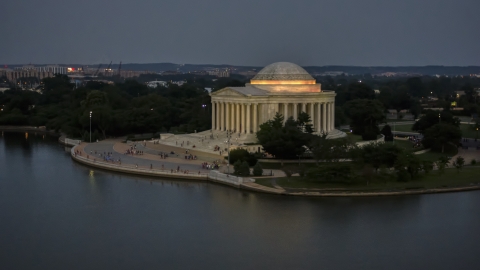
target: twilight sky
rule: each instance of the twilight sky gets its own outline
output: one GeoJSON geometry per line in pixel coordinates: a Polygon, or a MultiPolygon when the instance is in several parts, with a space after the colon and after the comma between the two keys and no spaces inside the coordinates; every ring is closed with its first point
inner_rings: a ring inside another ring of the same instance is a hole
{"type": "Polygon", "coordinates": [[[82,64],[113,63],[154,63],[165,62],[199,64],[226,64],[263,66],[273,62],[288,61],[303,65],[351,65],[370,66],[387,65],[391,66],[414,65],[480,65],[480,0],[231,0],[53,0],[6,0],[0,3],[0,65],[13,64],[77,63],[82,64]]]}

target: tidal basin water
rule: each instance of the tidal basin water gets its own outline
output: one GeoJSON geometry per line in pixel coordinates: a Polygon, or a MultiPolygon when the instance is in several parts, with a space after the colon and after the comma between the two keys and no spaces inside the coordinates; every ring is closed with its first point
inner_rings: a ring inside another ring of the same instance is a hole
{"type": "Polygon", "coordinates": [[[65,149],[52,138],[35,133],[3,133],[0,137],[0,269],[480,269],[480,191],[457,193],[396,197],[370,198],[301,198],[252,193],[214,184],[144,178],[92,169],[72,161],[65,149]]]}

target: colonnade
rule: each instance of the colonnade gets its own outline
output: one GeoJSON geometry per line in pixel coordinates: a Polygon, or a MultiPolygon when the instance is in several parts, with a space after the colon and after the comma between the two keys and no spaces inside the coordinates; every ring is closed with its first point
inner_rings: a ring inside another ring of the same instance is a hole
{"type": "MultiPolygon", "coordinates": [[[[248,134],[257,132],[260,124],[260,119],[264,119],[260,113],[260,107],[266,105],[270,106],[273,104],[249,103],[240,103],[224,101],[212,101],[212,130],[224,131],[229,130],[238,133],[244,133],[248,134]]],[[[308,103],[277,103],[273,105],[277,112],[283,115],[285,121],[290,117],[297,119],[300,112],[304,112],[309,114],[315,132],[328,132],[334,129],[335,115],[334,102],[312,102],[308,103]]]]}

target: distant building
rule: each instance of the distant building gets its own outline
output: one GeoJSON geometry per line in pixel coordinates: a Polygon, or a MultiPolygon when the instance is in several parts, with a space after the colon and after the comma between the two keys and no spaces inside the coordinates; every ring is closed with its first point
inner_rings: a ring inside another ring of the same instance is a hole
{"type": "Polygon", "coordinates": [[[181,86],[187,82],[185,81],[172,81],[169,83],[174,84],[180,86],[181,86]]]}
{"type": "Polygon", "coordinates": [[[154,80],[156,81],[151,81],[146,83],[148,87],[153,88],[155,88],[159,86],[163,87],[167,87],[168,85],[169,84],[165,81],[160,81],[154,80]]]}
{"type": "Polygon", "coordinates": [[[220,77],[230,77],[230,69],[226,68],[227,69],[217,69],[209,70],[207,71],[208,75],[210,75],[220,77]]]}
{"type": "Polygon", "coordinates": [[[326,72],[314,74],[312,75],[319,76],[332,76],[332,77],[344,75],[348,75],[349,74],[342,71],[328,71],[326,72]]]}
{"type": "Polygon", "coordinates": [[[57,65],[38,66],[30,65],[25,65],[21,67],[16,67],[15,70],[21,70],[25,71],[34,70],[41,72],[51,72],[54,74],[67,74],[67,72],[68,68],[57,65]]]}
{"type": "Polygon", "coordinates": [[[184,73],[178,71],[174,71],[170,70],[171,71],[166,71],[161,74],[162,75],[180,75],[184,73]]]}
{"type": "Polygon", "coordinates": [[[32,70],[33,69],[29,70],[13,70],[7,71],[5,75],[10,82],[15,82],[19,79],[21,78],[34,77],[40,79],[40,80],[46,78],[50,77],[54,77],[54,73],[50,71],[38,71],[34,69],[32,70]]]}
{"type": "Polygon", "coordinates": [[[67,74],[67,67],[63,67],[58,65],[46,65],[48,66],[40,67],[35,67],[36,70],[46,72],[51,72],[54,74],[67,74]]]}
{"type": "Polygon", "coordinates": [[[200,71],[196,71],[188,72],[191,74],[203,76],[208,75],[210,74],[206,71],[202,70],[200,71]]]}

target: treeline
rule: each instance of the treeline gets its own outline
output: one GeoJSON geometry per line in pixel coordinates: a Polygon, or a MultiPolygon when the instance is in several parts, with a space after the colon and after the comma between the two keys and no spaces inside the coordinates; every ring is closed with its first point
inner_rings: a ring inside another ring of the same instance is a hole
{"type": "Polygon", "coordinates": [[[91,123],[93,139],[130,134],[165,132],[191,132],[209,129],[211,124],[211,106],[209,93],[204,90],[203,86],[191,81],[181,86],[171,84],[166,87],[159,87],[152,89],[134,80],[130,80],[112,85],[98,82],[89,82],[83,87],[75,88],[66,76],[43,79],[41,93],[11,89],[0,94],[0,102],[2,110],[0,114],[0,125],[20,125],[45,126],[49,129],[64,132],[70,136],[78,138],[87,138],[90,127],[90,112],[92,112],[91,123]]]}

